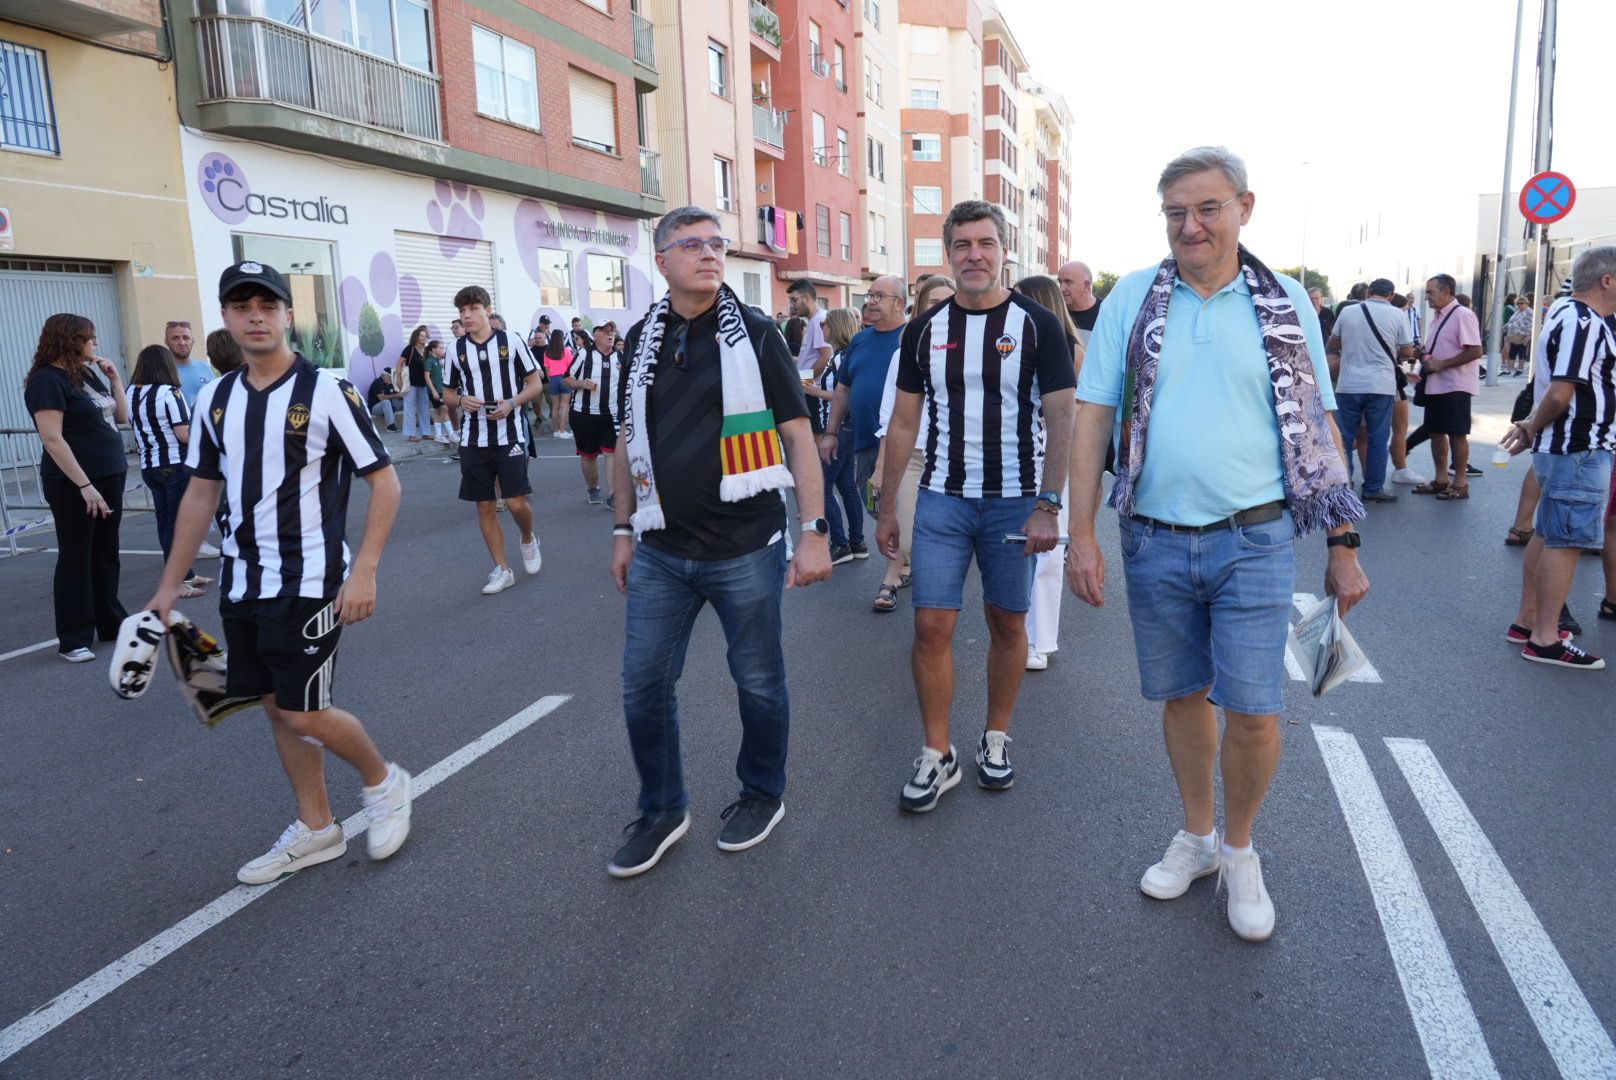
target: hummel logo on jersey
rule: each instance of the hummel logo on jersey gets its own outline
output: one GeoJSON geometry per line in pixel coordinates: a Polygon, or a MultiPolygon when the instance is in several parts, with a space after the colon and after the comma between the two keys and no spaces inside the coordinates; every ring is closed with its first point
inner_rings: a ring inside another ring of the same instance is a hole
{"type": "Polygon", "coordinates": [[[522,457],[526,452],[521,445],[512,445],[508,453],[507,457],[522,457]]]}

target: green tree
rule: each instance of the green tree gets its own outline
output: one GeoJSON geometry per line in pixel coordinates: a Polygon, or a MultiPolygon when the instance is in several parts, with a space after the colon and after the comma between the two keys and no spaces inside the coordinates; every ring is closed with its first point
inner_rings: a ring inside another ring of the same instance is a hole
{"type": "MultiPolygon", "coordinates": [[[[1319,288],[1327,298],[1330,294],[1330,288],[1328,276],[1310,267],[1306,269],[1306,278],[1303,284],[1306,289],[1319,288]]],[[[1278,268],[1276,272],[1301,281],[1303,272],[1301,267],[1293,267],[1289,268],[1278,268]]]]}
{"type": "Polygon", "coordinates": [[[359,321],[359,347],[363,354],[374,359],[382,354],[385,348],[385,340],[377,311],[368,301],[361,309],[359,321]]]}
{"type": "Polygon", "coordinates": [[[1096,298],[1103,300],[1117,283],[1120,279],[1120,275],[1109,271],[1101,271],[1093,286],[1093,292],[1096,298]]]}

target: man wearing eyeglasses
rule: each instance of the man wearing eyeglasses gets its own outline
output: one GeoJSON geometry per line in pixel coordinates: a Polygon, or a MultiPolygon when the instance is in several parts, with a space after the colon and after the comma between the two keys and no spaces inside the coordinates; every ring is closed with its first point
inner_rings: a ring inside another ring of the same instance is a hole
{"type": "Polygon", "coordinates": [[[761,843],[783,817],[789,708],[782,638],[783,590],[828,579],[831,571],[820,469],[796,366],[780,332],[768,318],[748,308],[723,281],[728,241],[711,211],[689,206],[665,214],[653,234],[657,265],[669,291],[627,335],[618,394],[619,438],[613,465],[616,496],[611,573],[627,602],[623,668],[625,721],[640,782],[639,815],[607,869],[616,878],[650,870],[691,825],[679,750],[679,710],[676,692],[695,619],[703,605],[712,604],[726,634],[728,667],[736,682],[743,733],[736,768],[742,792],[722,813],[718,848],[735,853],[761,843]],[[793,486],[803,520],[788,522],[781,491],[793,486]],[[802,534],[788,567],[786,530],[802,534]]]}
{"type": "Polygon", "coordinates": [[[180,390],[188,409],[194,405],[197,394],[204,385],[215,378],[215,373],[204,359],[192,359],[194,339],[190,321],[168,321],[165,330],[165,344],[174,356],[180,381],[180,390]]]}
{"type": "Polygon", "coordinates": [[[1077,391],[1080,406],[1073,448],[1068,579],[1076,595],[1096,607],[1105,601],[1105,564],[1093,529],[1102,463],[1114,430],[1120,433],[1111,502],[1118,510],[1128,601],[1144,698],[1164,703],[1163,730],[1183,809],[1183,827],[1141,881],[1142,892],[1161,901],[1182,896],[1196,879],[1218,872],[1228,889],[1227,921],[1243,940],[1267,940],[1276,919],[1252,842],[1252,825],[1278,766],[1286,641],[1293,595],[1295,536],[1314,529],[1329,533],[1325,591],[1335,596],[1343,614],[1368,593],[1351,524],[1365,513],[1352,489],[1332,412],[1335,407],[1319,324],[1300,282],[1274,274],[1239,242],[1255,204],[1242,160],[1222,147],[1200,147],[1168,163],[1157,185],[1171,258],[1122,278],[1107,298],[1083,363],[1077,391]],[[1227,717],[1221,743],[1225,822],[1222,843],[1215,825],[1214,767],[1219,755],[1218,706],[1227,717]]]}

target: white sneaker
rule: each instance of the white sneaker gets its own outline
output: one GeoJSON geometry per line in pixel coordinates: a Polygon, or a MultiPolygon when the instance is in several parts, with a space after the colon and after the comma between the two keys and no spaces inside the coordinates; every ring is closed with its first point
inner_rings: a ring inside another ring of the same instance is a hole
{"type": "Polygon", "coordinates": [[[529,575],[536,575],[541,570],[542,560],[539,540],[536,536],[531,543],[524,542],[520,544],[520,552],[525,572],[529,575]]]}
{"type": "Polygon", "coordinates": [[[1417,485],[1429,482],[1429,478],[1419,474],[1410,468],[1405,468],[1394,470],[1389,479],[1395,483],[1417,485]]]}
{"type": "Polygon", "coordinates": [[[60,653],[63,659],[72,663],[81,663],[91,661],[96,658],[94,653],[88,647],[80,647],[75,649],[60,653]]]}
{"type": "Polygon", "coordinates": [[[367,836],[368,851],[372,860],[383,860],[395,853],[403,844],[409,833],[412,796],[412,776],[395,763],[389,763],[388,779],[381,785],[362,788],[362,797],[368,821],[367,836]]]}
{"type": "Polygon", "coordinates": [[[312,831],[300,820],[294,820],[267,853],[242,866],[237,875],[239,882],[250,885],[266,884],[310,866],[340,858],[347,848],[341,825],[335,821],[321,832],[312,831]]]}
{"type": "Polygon", "coordinates": [[[221,553],[219,548],[205,541],[201,543],[197,553],[197,558],[207,559],[218,558],[221,553]]]}
{"type": "Polygon", "coordinates": [[[900,809],[912,813],[928,812],[934,808],[941,795],[960,783],[961,775],[955,748],[951,745],[946,756],[929,747],[923,747],[921,755],[913,762],[917,773],[901,790],[900,809]]]}
{"type": "Polygon", "coordinates": [[[574,436],[570,429],[561,433],[561,438],[568,440],[573,440],[574,436]]]}
{"type": "Polygon", "coordinates": [[[436,436],[436,440],[439,444],[446,445],[451,445],[451,439],[449,435],[440,433],[440,434],[436,436]]]}
{"type": "Polygon", "coordinates": [[[1161,861],[1149,868],[1141,879],[1140,888],[1147,895],[1160,900],[1176,899],[1184,894],[1195,880],[1218,871],[1220,862],[1217,836],[1214,832],[1213,848],[1208,852],[1199,837],[1180,829],[1171,842],[1161,861]]]}
{"type": "Polygon", "coordinates": [[[494,595],[514,586],[516,582],[513,571],[505,567],[495,567],[491,572],[487,582],[481,591],[483,595],[494,595]]]}
{"type": "Polygon", "coordinates": [[[1049,663],[1048,654],[1040,652],[1029,647],[1026,663],[1026,670],[1033,671],[1047,670],[1049,663]]]}
{"type": "Polygon", "coordinates": [[[1258,855],[1252,850],[1245,853],[1230,856],[1223,860],[1219,872],[1219,885],[1228,889],[1227,916],[1231,927],[1240,938],[1253,942],[1265,941],[1272,935],[1275,925],[1275,909],[1264,884],[1258,855]]]}

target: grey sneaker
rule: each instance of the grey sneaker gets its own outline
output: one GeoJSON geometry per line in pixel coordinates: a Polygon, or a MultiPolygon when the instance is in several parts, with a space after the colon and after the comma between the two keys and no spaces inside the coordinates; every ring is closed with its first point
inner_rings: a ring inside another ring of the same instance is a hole
{"type": "Polygon", "coordinates": [[[721,851],[734,852],[745,850],[762,842],[784,817],[783,800],[744,795],[723,810],[721,817],[725,822],[717,845],[721,851]]]}
{"type": "Polygon", "coordinates": [[[590,487],[586,489],[586,496],[588,504],[593,505],[599,505],[602,501],[602,496],[600,487],[590,487]]]}
{"type": "Polygon", "coordinates": [[[607,868],[609,874],[620,879],[638,875],[654,867],[666,851],[688,831],[690,820],[688,812],[677,817],[654,822],[643,816],[626,827],[629,836],[616,853],[607,868]]]}
{"type": "Polygon", "coordinates": [[[334,822],[321,832],[313,832],[300,820],[295,820],[282,834],[269,851],[241,867],[237,875],[239,882],[250,885],[267,884],[305,868],[339,858],[346,852],[347,846],[340,823],[334,822]]]}
{"type": "Polygon", "coordinates": [[[1159,900],[1171,900],[1183,895],[1194,881],[1218,871],[1220,865],[1218,839],[1215,832],[1212,850],[1206,850],[1200,838],[1180,829],[1174,837],[1161,860],[1146,871],[1139,886],[1145,894],[1159,900]]]}
{"type": "Polygon", "coordinates": [[[951,745],[946,756],[929,747],[924,747],[921,755],[914,761],[915,775],[901,790],[900,809],[913,813],[923,813],[934,809],[941,795],[959,783],[961,777],[955,749],[951,745]]]}
{"type": "Polygon", "coordinates": [[[1006,733],[988,730],[982,734],[976,756],[978,786],[991,790],[1006,790],[1014,784],[1014,771],[1007,757],[1007,744],[1013,741],[1006,733]]]}
{"type": "Polygon", "coordinates": [[[849,546],[844,544],[832,547],[830,551],[831,565],[840,565],[851,561],[855,558],[849,546]]]}

